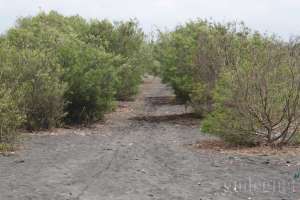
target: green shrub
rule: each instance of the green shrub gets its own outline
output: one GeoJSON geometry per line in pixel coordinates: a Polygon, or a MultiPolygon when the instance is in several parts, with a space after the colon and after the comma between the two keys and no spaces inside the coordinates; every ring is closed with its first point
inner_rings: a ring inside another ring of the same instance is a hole
{"type": "Polygon", "coordinates": [[[21,49],[21,50],[5,45],[0,50],[0,56],[2,61],[0,64],[1,69],[2,67],[3,76],[2,80],[8,88],[14,92],[18,91],[22,93],[22,98],[19,99],[17,105],[24,114],[26,118],[25,124],[27,128],[33,130],[45,128],[51,128],[60,124],[61,119],[64,115],[63,111],[64,103],[63,97],[65,90],[65,85],[62,79],[63,72],[61,67],[53,56],[46,52],[27,49],[21,49]]]}
{"type": "Polygon", "coordinates": [[[138,91],[139,85],[141,81],[141,76],[137,68],[130,64],[126,63],[125,62],[118,70],[118,79],[117,92],[116,96],[118,100],[132,100],[132,98],[138,91]]]}
{"type": "Polygon", "coordinates": [[[19,96],[9,89],[8,89],[6,85],[1,83],[0,86],[0,140],[0,145],[6,146],[8,145],[12,145],[17,141],[18,137],[17,129],[20,126],[24,119],[23,113],[19,110],[17,98],[21,97],[21,95],[19,96]]]}
{"type": "Polygon", "coordinates": [[[203,125],[204,131],[219,135],[227,141],[233,143],[238,144],[242,143],[263,144],[274,146],[280,146],[285,145],[291,142],[295,136],[299,135],[298,128],[299,128],[300,106],[300,81],[299,54],[300,50],[298,41],[292,42],[288,44],[275,39],[254,34],[253,36],[245,38],[238,38],[237,42],[231,47],[238,53],[231,55],[235,58],[223,71],[216,88],[214,97],[216,104],[216,109],[205,121],[203,125]]]}
{"type": "MultiPolygon", "coordinates": [[[[58,117],[52,116],[57,114],[44,109],[50,106],[58,106],[52,110],[61,113],[59,118],[64,117],[66,123],[87,123],[102,118],[104,113],[111,111],[114,104],[114,98],[116,87],[116,67],[114,61],[114,56],[104,51],[100,46],[96,48],[88,44],[81,40],[86,32],[89,28],[89,24],[79,17],[65,17],[55,12],[51,12],[48,14],[42,13],[34,17],[20,19],[16,28],[9,31],[6,37],[9,42],[9,44],[25,51],[37,51],[48,52],[48,58],[53,60],[46,62],[51,68],[59,67],[60,70],[47,71],[47,66],[38,66],[37,61],[28,64],[33,65],[30,69],[33,69],[33,73],[41,71],[41,74],[34,74],[38,79],[36,83],[40,81],[45,82],[47,89],[42,86],[38,89],[53,91],[53,98],[49,98],[50,93],[39,98],[35,97],[30,99],[30,95],[25,96],[30,104],[27,104],[28,112],[28,124],[34,129],[54,124],[54,121],[43,122],[48,116],[58,122],[58,117]],[[49,105],[45,102],[48,98],[50,104],[54,100],[62,102],[59,104],[49,105]],[[36,123],[37,118],[41,123],[36,123]],[[41,113],[36,113],[38,109],[41,113]]],[[[31,91],[35,83],[29,84],[27,90],[31,91]]]]}
{"type": "Polygon", "coordinates": [[[27,128],[34,130],[59,126],[62,121],[69,123],[88,123],[103,118],[104,114],[112,110],[115,104],[115,98],[128,99],[137,93],[143,72],[143,68],[146,64],[146,59],[142,59],[140,52],[143,52],[142,46],[146,46],[144,34],[135,20],[114,23],[95,20],[88,22],[79,16],[66,17],[54,11],[47,13],[42,12],[35,16],[18,19],[16,26],[0,37],[0,45],[6,45],[11,50],[3,53],[6,60],[5,64],[11,73],[6,78],[7,88],[21,88],[24,96],[18,106],[26,117],[25,124],[27,128]]]}
{"type": "Polygon", "coordinates": [[[3,151],[5,148],[4,147],[15,145],[14,144],[17,140],[18,136],[17,129],[24,121],[25,117],[24,112],[22,112],[22,108],[20,107],[22,99],[24,98],[24,91],[18,82],[17,77],[19,76],[18,71],[11,67],[15,65],[10,62],[14,59],[12,58],[13,53],[8,46],[4,45],[4,42],[0,44],[0,61],[1,59],[0,66],[0,143],[3,147],[3,151]]]}
{"type": "Polygon", "coordinates": [[[118,82],[116,88],[116,98],[119,100],[130,100],[138,91],[139,84],[141,83],[141,78],[143,74],[145,65],[150,62],[144,56],[146,53],[145,46],[146,46],[144,33],[142,31],[139,27],[137,22],[133,20],[126,22],[120,22],[112,23],[106,20],[100,21],[94,19],[91,23],[88,36],[86,38],[87,43],[98,48],[102,47],[108,52],[112,54],[117,56],[117,62],[115,62],[115,71],[117,72],[117,76],[118,82]]]}
{"type": "Polygon", "coordinates": [[[63,70],[62,68],[54,57],[47,53],[39,51],[26,50],[23,52],[19,52],[20,57],[20,62],[25,64],[22,65],[23,69],[21,74],[22,78],[21,80],[24,81],[25,88],[24,102],[26,117],[26,124],[27,128],[32,130],[43,129],[48,129],[56,127],[61,125],[62,119],[65,115],[64,110],[65,102],[64,98],[64,94],[66,90],[66,85],[62,79],[63,74],[63,70]]]}
{"type": "Polygon", "coordinates": [[[232,34],[231,33],[231,24],[223,25],[200,20],[195,22],[190,22],[182,26],[177,27],[176,30],[170,33],[162,34],[160,36],[156,46],[156,59],[161,62],[162,77],[164,81],[170,84],[173,88],[178,98],[191,105],[194,109],[196,113],[204,115],[212,111],[212,91],[218,78],[219,71],[224,65],[226,61],[225,51],[232,34]]]}
{"type": "Polygon", "coordinates": [[[64,110],[67,112],[66,118],[67,122],[76,123],[89,123],[102,118],[105,113],[111,111],[114,107],[114,97],[116,93],[116,83],[117,81],[115,67],[115,57],[109,54],[84,44],[77,44],[73,42],[60,49],[60,61],[64,66],[66,72],[63,79],[68,83],[69,86],[65,94],[65,98],[68,103],[64,110]]]}
{"type": "Polygon", "coordinates": [[[262,36],[258,33],[254,33],[242,24],[225,24],[211,23],[199,20],[177,27],[174,32],[160,34],[155,49],[155,58],[161,63],[161,74],[163,81],[170,84],[178,97],[188,104],[192,105],[196,113],[202,114],[206,118],[202,124],[202,130],[221,137],[228,142],[236,144],[266,144],[274,146],[281,146],[289,143],[299,135],[299,99],[300,91],[299,44],[297,40],[289,43],[283,42],[275,37],[262,36]]]}

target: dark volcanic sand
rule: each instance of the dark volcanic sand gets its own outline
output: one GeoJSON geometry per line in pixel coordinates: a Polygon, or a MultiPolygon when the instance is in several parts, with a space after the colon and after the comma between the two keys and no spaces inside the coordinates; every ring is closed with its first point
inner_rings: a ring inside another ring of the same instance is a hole
{"type": "Polygon", "coordinates": [[[148,77],[141,88],[141,92],[135,102],[123,102],[117,112],[108,115],[106,123],[98,123],[89,128],[67,129],[60,129],[50,132],[27,136],[24,145],[24,149],[11,156],[0,156],[0,200],[201,200],[229,200],[242,199],[265,200],[300,200],[300,180],[292,179],[300,165],[300,159],[295,156],[285,157],[274,157],[262,155],[248,156],[195,149],[190,146],[196,142],[209,138],[199,132],[198,119],[193,119],[187,112],[184,107],[170,102],[171,90],[160,82],[158,78],[148,77]]]}

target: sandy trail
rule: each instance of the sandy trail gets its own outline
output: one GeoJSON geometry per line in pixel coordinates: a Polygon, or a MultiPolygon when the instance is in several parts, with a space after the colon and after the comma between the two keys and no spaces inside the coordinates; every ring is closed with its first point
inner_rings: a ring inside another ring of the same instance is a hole
{"type": "Polygon", "coordinates": [[[25,142],[25,149],[12,156],[6,157],[0,156],[0,200],[163,200],[233,200],[238,199],[277,200],[300,200],[300,181],[293,178],[300,163],[300,159],[296,157],[277,158],[268,156],[244,156],[194,149],[189,146],[199,140],[207,139],[207,137],[199,132],[199,120],[191,117],[183,106],[170,102],[172,94],[171,90],[160,82],[158,78],[148,77],[145,81],[135,102],[123,102],[117,111],[108,115],[106,123],[98,123],[89,128],[75,129],[60,129],[50,132],[30,136],[25,142]]]}

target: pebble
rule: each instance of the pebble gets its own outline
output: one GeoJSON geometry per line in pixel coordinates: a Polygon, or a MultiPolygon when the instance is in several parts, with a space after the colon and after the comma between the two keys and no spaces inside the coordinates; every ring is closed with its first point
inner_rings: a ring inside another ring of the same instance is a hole
{"type": "Polygon", "coordinates": [[[267,160],[262,163],[264,164],[270,164],[270,160],[267,160]]]}
{"type": "Polygon", "coordinates": [[[26,161],[24,160],[17,160],[15,161],[14,162],[14,163],[19,164],[24,163],[26,161]]]}

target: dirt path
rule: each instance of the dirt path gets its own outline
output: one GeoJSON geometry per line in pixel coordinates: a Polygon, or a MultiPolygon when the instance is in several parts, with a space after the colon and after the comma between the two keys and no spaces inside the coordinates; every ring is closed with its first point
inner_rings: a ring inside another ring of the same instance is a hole
{"type": "Polygon", "coordinates": [[[202,200],[232,200],[236,199],[279,200],[300,200],[300,181],[293,179],[300,161],[297,157],[276,158],[267,156],[240,156],[194,149],[189,146],[197,141],[208,138],[199,132],[198,120],[191,118],[183,106],[173,104],[169,96],[173,94],[166,86],[161,84],[159,79],[150,77],[146,80],[136,101],[131,103],[122,103],[118,111],[107,116],[108,120],[104,123],[96,124],[92,127],[83,129],[60,129],[52,132],[32,136],[25,141],[25,149],[12,156],[6,157],[0,157],[0,200],[202,200]]]}

